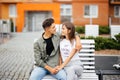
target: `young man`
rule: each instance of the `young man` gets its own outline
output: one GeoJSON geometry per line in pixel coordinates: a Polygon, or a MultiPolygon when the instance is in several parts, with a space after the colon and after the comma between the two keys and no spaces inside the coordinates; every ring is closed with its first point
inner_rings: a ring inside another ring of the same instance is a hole
{"type": "Polygon", "coordinates": [[[59,48],[60,36],[56,33],[55,22],[54,24],[54,19],[50,18],[49,18],[45,20],[42,25],[45,31],[43,34],[42,33],[40,37],[34,44],[34,54],[36,65],[38,67],[34,68],[34,69],[31,74],[30,79],[31,80],[41,80],[46,74],[50,74],[58,80],[66,80],[66,75],[64,71],[65,70],[63,70],[58,71],[57,68],[58,64],[59,66],[59,60],[60,62],[59,57],[60,57],[59,48]]]}
{"type": "MultiPolygon", "coordinates": [[[[30,79],[31,80],[39,80],[43,79],[43,77],[47,74],[49,74],[54,77],[58,80],[66,80],[66,75],[63,69],[62,69],[58,71],[58,67],[60,62],[59,58],[60,60],[60,53],[59,49],[60,39],[60,35],[56,33],[55,22],[54,24],[54,19],[50,18],[49,18],[45,20],[42,25],[44,29],[44,33],[42,34],[41,35],[39,39],[34,43],[34,54],[36,65],[38,67],[34,68],[34,69],[31,74],[30,79]]],[[[78,38],[77,40],[79,44],[80,39],[78,38]]],[[[79,45],[77,47],[79,50],[79,45]]]]}

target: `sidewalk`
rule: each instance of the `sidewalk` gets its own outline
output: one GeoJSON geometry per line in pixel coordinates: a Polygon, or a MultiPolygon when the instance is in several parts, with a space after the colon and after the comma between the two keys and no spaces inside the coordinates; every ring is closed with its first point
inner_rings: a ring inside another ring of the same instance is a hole
{"type": "MultiPolygon", "coordinates": [[[[33,33],[27,32],[29,33],[16,33],[12,34],[12,38],[8,41],[5,43],[0,45],[0,80],[28,80],[30,71],[31,71],[34,60],[33,47],[33,43],[34,39],[38,38],[41,33],[39,32],[31,32],[33,33]]],[[[118,75],[114,76],[106,76],[105,75],[104,80],[120,80],[120,76],[118,75]]]]}
{"type": "Polygon", "coordinates": [[[29,73],[32,68],[33,63],[34,59],[33,50],[33,42],[35,38],[38,38],[40,33],[39,32],[35,32],[33,33],[21,33],[13,34],[13,38],[5,43],[6,44],[1,44],[0,47],[0,80],[28,80],[29,76],[29,73]]]}

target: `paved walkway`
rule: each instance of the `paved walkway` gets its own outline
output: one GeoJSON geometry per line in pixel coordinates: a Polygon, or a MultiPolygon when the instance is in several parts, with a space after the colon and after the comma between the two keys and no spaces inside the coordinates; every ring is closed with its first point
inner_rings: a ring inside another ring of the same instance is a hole
{"type": "MultiPolygon", "coordinates": [[[[39,37],[39,34],[42,34],[39,32],[34,32],[30,33],[16,33],[12,34],[12,38],[8,41],[5,43],[1,45],[0,46],[0,80],[28,80],[30,71],[31,71],[34,60],[33,47],[33,43],[34,39],[39,37]]],[[[120,76],[116,75],[118,76],[106,76],[105,75],[104,80],[120,80],[120,76]]]]}
{"type": "Polygon", "coordinates": [[[3,80],[28,80],[29,75],[31,68],[32,70],[32,65],[34,60],[33,53],[33,42],[35,38],[38,38],[40,33],[39,32],[35,32],[33,33],[22,33],[12,34],[13,37],[7,42],[4,44],[0,45],[0,79],[3,80]]]}

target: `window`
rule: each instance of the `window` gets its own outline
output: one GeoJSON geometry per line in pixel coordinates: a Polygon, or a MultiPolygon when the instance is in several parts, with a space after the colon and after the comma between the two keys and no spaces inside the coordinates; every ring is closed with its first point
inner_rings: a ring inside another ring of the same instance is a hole
{"type": "Polygon", "coordinates": [[[96,5],[85,5],[84,8],[84,17],[87,18],[91,18],[89,17],[93,18],[97,18],[98,16],[98,6],[96,5]]]}
{"type": "Polygon", "coordinates": [[[16,17],[17,16],[16,9],[16,5],[15,4],[11,4],[10,6],[9,4],[9,17],[16,17]]]}
{"type": "Polygon", "coordinates": [[[114,16],[116,17],[120,17],[120,6],[115,6],[114,9],[114,16]]]}
{"type": "Polygon", "coordinates": [[[72,21],[71,17],[72,15],[72,5],[70,4],[62,4],[60,8],[61,12],[60,16],[61,14],[61,22],[68,21],[72,21]]]}

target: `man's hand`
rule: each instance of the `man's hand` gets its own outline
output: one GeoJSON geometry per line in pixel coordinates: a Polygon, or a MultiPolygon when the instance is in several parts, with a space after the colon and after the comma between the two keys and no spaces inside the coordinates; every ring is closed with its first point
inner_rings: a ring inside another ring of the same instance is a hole
{"type": "Polygon", "coordinates": [[[57,72],[56,68],[53,68],[47,65],[44,67],[44,68],[48,70],[51,74],[56,74],[58,71],[57,72]]]}
{"type": "Polygon", "coordinates": [[[81,51],[80,50],[82,47],[79,36],[75,36],[76,41],[75,48],[77,51],[81,51]]]}
{"type": "Polygon", "coordinates": [[[61,64],[60,66],[57,66],[55,67],[56,71],[59,71],[63,68],[61,64]]]}
{"type": "Polygon", "coordinates": [[[53,68],[50,70],[51,74],[55,74],[59,72],[59,66],[55,66],[57,67],[53,68]]]}
{"type": "Polygon", "coordinates": [[[51,74],[56,74],[58,71],[54,68],[53,67],[50,71],[51,74]]]}

